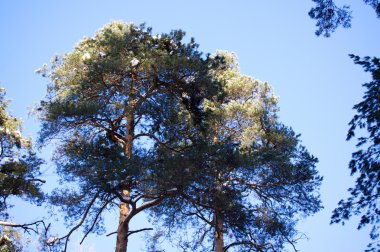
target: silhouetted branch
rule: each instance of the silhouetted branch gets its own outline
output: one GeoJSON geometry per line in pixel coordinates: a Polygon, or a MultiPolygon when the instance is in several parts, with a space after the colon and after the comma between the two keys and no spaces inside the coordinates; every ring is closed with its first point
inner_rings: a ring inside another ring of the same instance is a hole
{"type": "Polygon", "coordinates": [[[69,238],[73,232],[81,226],[85,220],[89,212],[95,201],[99,195],[99,192],[97,192],[87,207],[86,211],[84,213],[80,222],[70,230],[68,234],[62,237],[55,237],[50,240],[49,240],[45,243],[50,246],[57,242],[58,241],[65,239],[65,246],[63,252],[66,252],[69,239],[69,238]]]}
{"type": "Polygon", "coordinates": [[[80,243],[81,245],[85,239],[90,232],[92,231],[95,226],[100,215],[103,211],[106,206],[117,197],[112,197],[112,198],[106,201],[102,206],[98,212],[94,220],[92,225],[86,233],[82,239],[80,243]]]}
{"type": "Polygon", "coordinates": [[[29,231],[32,231],[37,234],[39,233],[38,228],[38,226],[42,224],[45,228],[46,230],[46,226],[43,220],[39,220],[31,223],[21,224],[17,224],[9,222],[4,221],[0,221],[0,226],[4,226],[8,227],[19,228],[23,229],[25,233],[26,232],[29,233],[29,231]]]}
{"type": "MultiPolygon", "coordinates": [[[[135,233],[141,232],[144,231],[149,231],[154,229],[152,228],[144,228],[142,229],[131,231],[128,232],[127,237],[135,233]]],[[[117,234],[117,231],[113,232],[112,232],[106,235],[107,237],[113,235],[113,234],[117,234]]]]}

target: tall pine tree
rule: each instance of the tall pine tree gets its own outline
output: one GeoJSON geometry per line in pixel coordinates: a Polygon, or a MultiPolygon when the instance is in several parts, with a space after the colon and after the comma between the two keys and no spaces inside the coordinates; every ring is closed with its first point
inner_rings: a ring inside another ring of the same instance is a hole
{"type": "Polygon", "coordinates": [[[218,64],[218,60],[202,55],[197,49],[197,45],[192,38],[188,43],[183,42],[184,32],[179,31],[153,36],[150,28],[115,21],[105,26],[92,37],[81,40],[72,52],[54,58],[50,67],[46,66],[38,71],[50,78],[47,95],[38,109],[43,123],[39,140],[44,143],[52,139],[59,139],[60,144],[56,152],[56,161],[59,173],[69,188],[72,181],[76,183],[72,190],[57,190],[52,197],[53,203],[62,206],[68,218],[80,222],[64,237],[66,249],[68,239],[73,230],[87,223],[86,233],[98,229],[103,210],[113,207],[115,202],[119,201],[120,216],[117,237],[116,251],[127,251],[128,236],[134,231],[129,230],[129,221],[137,213],[162,201],[165,197],[175,194],[175,191],[150,190],[142,185],[149,185],[147,179],[151,174],[145,164],[150,155],[147,151],[154,143],[177,152],[185,143],[191,144],[190,140],[186,141],[184,133],[195,124],[201,126],[203,115],[201,108],[202,100],[218,91],[218,86],[209,73],[211,68],[218,64]],[[175,145],[181,141],[180,147],[175,145]]]}

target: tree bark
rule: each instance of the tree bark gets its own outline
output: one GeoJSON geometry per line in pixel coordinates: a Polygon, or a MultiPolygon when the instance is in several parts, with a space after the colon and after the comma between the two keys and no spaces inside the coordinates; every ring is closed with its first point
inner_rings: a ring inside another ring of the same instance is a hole
{"type": "MultiPolygon", "coordinates": [[[[129,92],[129,98],[128,102],[129,109],[126,114],[127,124],[125,135],[124,146],[124,151],[128,159],[132,159],[133,141],[135,125],[134,111],[136,102],[134,92],[136,78],[135,74],[132,74],[132,79],[131,86],[129,92]]],[[[119,218],[119,224],[117,232],[116,252],[126,252],[127,250],[128,238],[129,224],[124,222],[130,212],[130,208],[128,204],[122,201],[119,206],[120,213],[119,218]]],[[[122,193],[123,197],[130,198],[130,190],[123,188],[122,193]]]]}
{"type": "MultiPolygon", "coordinates": [[[[119,206],[120,213],[119,214],[119,225],[117,231],[116,252],[127,252],[128,235],[129,227],[128,225],[124,225],[125,220],[130,212],[130,208],[128,204],[123,202],[121,202],[119,206]]],[[[129,197],[130,195],[130,191],[128,190],[123,190],[122,193],[125,197],[129,197]]]]}
{"type": "Polygon", "coordinates": [[[221,213],[217,211],[216,210],[214,214],[215,230],[215,235],[214,242],[215,252],[223,252],[224,245],[223,234],[223,217],[221,213]]]}

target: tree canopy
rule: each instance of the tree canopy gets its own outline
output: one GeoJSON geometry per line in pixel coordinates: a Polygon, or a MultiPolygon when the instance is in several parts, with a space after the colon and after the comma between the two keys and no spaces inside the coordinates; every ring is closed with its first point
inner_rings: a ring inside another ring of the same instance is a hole
{"type": "Polygon", "coordinates": [[[183,218],[182,214],[170,211],[182,201],[183,211],[198,212],[195,216],[212,215],[215,220],[198,219],[205,222],[219,238],[215,240],[216,251],[239,245],[254,250],[281,248],[286,241],[293,244],[296,233],[294,227],[298,214],[310,215],[321,208],[317,190],[321,180],[315,169],[316,158],[310,155],[299,143],[298,138],[291,129],[280,124],[277,119],[277,100],[268,84],[240,74],[235,55],[225,52],[220,52],[213,56],[201,54],[192,38],[187,44],[183,42],[184,31],[173,31],[169,34],[152,35],[150,28],[115,21],[105,26],[92,37],[81,40],[72,52],[54,58],[51,65],[38,70],[44,76],[49,78],[48,94],[37,109],[42,122],[40,144],[53,139],[59,140],[54,159],[65,187],[54,191],[50,198],[52,203],[61,207],[71,228],[67,235],[53,239],[48,245],[63,242],[65,251],[71,233],[83,225],[85,232],[84,238],[91,232],[103,232],[102,217],[104,212],[118,205],[120,212],[116,251],[126,251],[128,236],[136,231],[129,230],[129,222],[133,216],[148,208],[165,209],[164,214],[173,213],[173,219],[183,218]],[[228,246],[223,246],[223,233],[235,237],[228,246]]]}
{"type": "MultiPolygon", "coordinates": [[[[192,127],[202,128],[202,119],[204,115],[201,109],[202,101],[210,96],[218,96],[219,90],[217,83],[209,74],[209,70],[222,64],[220,59],[204,56],[197,49],[198,45],[191,39],[188,43],[183,42],[184,31],[173,31],[169,34],[153,35],[150,28],[115,21],[105,26],[92,37],[81,40],[72,52],[54,58],[50,67],[46,66],[38,71],[50,79],[47,96],[38,109],[42,123],[40,138],[41,144],[55,138],[60,140],[60,145],[57,149],[55,161],[62,179],[67,182],[75,182],[77,186],[70,190],[57,190],[52,197],[52,202],[63,207],[67,218],[79,222],[72,231],[84,223],[88,223],[86,232],[98,229],[103,211],[113,206],[119,200],[120,215],[117,241],[117,251],[125,251],[127,239],[130,232],[128,223],[135,214],[161,201],[165,197],[174,192],[146,190],[143,186],[150,171],[145,162],[149,157],[148,153],[150,146],[157,144],[166,148],[177,151],[192,143],[183,132],[191,132],[192,127]],[[139,204],[143,200],[151,202],[139,204]]],[[[66,241],[66,247],[69,236],[63,236],[66,241]]]]}
{"type": "Polygon", "coordinates": [[[347,140],[357,139],[357,146],[359,150],[353,153],[349,166],[352,174],[360,173],[356,181],[355,187],[349,189],[351,196],[346,200],[339,201],[339,207],[335,209],[332,218],[333,223],[343,222],[353,215],[357,215],[362,214],[360,222],[358,227],[359,229],[369,224],[372,225],[372,230],[370,235],[374,242],[368,246],[368,251],[378,251],[380,244],[376,241],[379,237],[379,224],[380,220],[379,197],[380,188],[379,184],[380,178],[380,103],[380,59],[375,57],[373,58],[368,57],[360,58],[359,56],[351,55],[355,63],[362,66],[366,72],[370,72],[372,76],[372,81],[362,85],[366,88],[362,101],[353,107],[358,112],[349,123],[350,127],[347,136],[347,140]]]}
{"type": "Polygon", "coordinates": [[[38,178],[40,174],[39,168],[43,161],[38,158],[31,148],[31,140],[23,137],[21,134],[21,123],[20,119],[14,117],[7,112],[9,102],[5,96],[5,91],[2,87],[0,90],[0,219],[0,251],[21,251],[17,241],[17,234],[11,228],[20,227],[28,230],[28,224],[25,225],[12,223],[9,219],[11,218],[8,211],[12,206],[8,204],[9,197],[19,197],[27,201],[39,204],[42,200],[44,195],[41,190],[40,186],[44,181],[38,178]]]}
{"type": "Polygon", "coordinates": [[[277,117],[277,99],[268,83],[260,81],[240,73],[235,54],[220,51],[216,56],[225,59],[227,67],[213,71],[213,75],[221,82],[225,95],[223,99],[215,101],[209,100],[205,101],[204,109],[208,111],[206,119],[208,127],[207,134],[199,134],[198,144],[191,147],[184,153],[176,153],[160,148],[156,151],[161,162],[155,165],[161,167],[157,170],[165,171],[170,166],[172,187],[182,183],[181,197],[167,198],[165,203],[154,208],[153,213],[158,224],[168,230],[170,238],[179,238],[178,244],[183,250],[202,251],[224,251],[236,249],[236,251],[272,251],[281,250],[286,243],[294,245],[297,238],[295,224],[298,218],[317,212],[321,207],[317,190],[322,179],[315,169],[316,158],[312,156],[299,143],[298,136],[289,128],[279,123],[277,117]],[[183,230],[189,230],[189,241],[183,230]],[[176,232],[181,234],[176,237],[176,232]]]}
{"type": "MultiPolygon", "coordinates": [[[[352,13],[348,5],[344,5],[341,7],[337,6],[333,0],[312,0],[317,5],[309,11],[309,16],[317,21],[316,26],[317,26],[316,35],[318,36],[322,35],[328,37],[340,26],[347,28],[351,27],[352,13]]],[[[380,2],[377,0],[363,0],[365,4],[369,5],[374,9],[378,17],[380,17],[380,2]]]]}
{"type": "MultiPolygon", "coordinates": [[[[371,73],[373,81],[363,84],[366,90],[362,101],[353,107],[358,112],[349,123],[350,127],[347,136],[347,141],[355,137],[355,132],[362,133],[362,129],[367,130],[368,136],[363,136],[357,137],[359,150],[353,153],[349,166],[352,175],[359,173],[356,183],[354,188],[349,189],[351,196],[346,200],[340,200],[339,205],[333,212],[331,223],[343,223],[353,215],[358,215],[362,214],[358,228],[360,229],[368,224],[372,225],[370,236],[373,241],[377,240],[379,236],[379,208],[378,204],[379,194],[379,134],[378,130],[379,128],[380,114],[379,110],[380,102],[379,96],[380,90],[379,86],[380,72],[379,58],[361,57],[351,54],[355,64],[363,66],[364,70],[371,73]]],[[[341,25],[346,28],[351,27],[351,13],[349,6],[337,7],[333,0],[313,0],[318,5],[311,9],[309,13],[310,17],[317,20],[317,28],[316,35],[323,35],[328,38],[335,29],[341,25]]],[[[364,0],[364,2],[372,7],[375,11],[379,19],[380,17],[380,2],[377,0],[364,0]]],[[[380,248],[379,242],[373,242],[368,245],[367,251],[375,251],[380,248]]]]}

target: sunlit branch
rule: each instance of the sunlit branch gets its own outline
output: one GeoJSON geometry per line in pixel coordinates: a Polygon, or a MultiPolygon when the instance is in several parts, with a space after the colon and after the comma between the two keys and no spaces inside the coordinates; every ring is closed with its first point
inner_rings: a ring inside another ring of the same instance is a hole
{"type": "Polygon", "coordinates": [[[24,230],[24,231],[29,233],[29,231],[33,231],[35,233],[39,233],[38,230],[38,226],[41,224],[46,228],[45,222],[43,220],[39,220],[31,223],[21,224],[17,224],[9,222],[4,221],[0,221],[0,226],[11,227],[16,228],[20,228],[24,230]]]}

